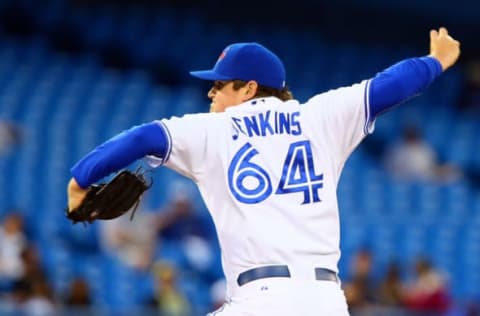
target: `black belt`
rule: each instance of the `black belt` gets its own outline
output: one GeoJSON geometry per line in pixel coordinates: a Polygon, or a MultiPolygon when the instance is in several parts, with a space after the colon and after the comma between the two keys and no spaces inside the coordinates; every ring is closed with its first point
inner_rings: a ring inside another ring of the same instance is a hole
{"type": "MultiPolygon", "coordinates": [[[[291,276],[288,266],[284,265],[270,265],[272,266],[267,266],[255,268],[240,273],[237,279],[238,286],[242,286],[247,283],[256,280],[266,278],[281,277],[290,278],[291,276]]],[[[315,268],[315,280],[331,281],[338,282],[337,274],[333,271],[323,268],[315,268]]]]}

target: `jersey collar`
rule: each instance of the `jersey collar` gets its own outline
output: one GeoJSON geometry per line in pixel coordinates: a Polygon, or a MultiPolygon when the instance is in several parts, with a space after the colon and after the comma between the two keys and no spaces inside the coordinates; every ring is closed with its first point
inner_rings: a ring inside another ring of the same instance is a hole
{"type": "Polygon", "coordinates": [[[269,104],[271,105],[277,103],[281,103],[281,100],[276,97],[272,96],[268,96],[270,97],[262,97],[249,100],[236,106],[232,106],[225,109],[225,111],[233,111],[237,109],[257,108],[269,104]]]}

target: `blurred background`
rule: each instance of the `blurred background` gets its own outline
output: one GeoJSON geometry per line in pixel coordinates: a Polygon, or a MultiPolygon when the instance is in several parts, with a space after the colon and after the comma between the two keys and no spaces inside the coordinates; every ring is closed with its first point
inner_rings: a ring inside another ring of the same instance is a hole
{"type": "Polygon", "coordinates": [[[480,156],[476,151],[480,146],[480,3],[476,1],[448,1],[408,0],[397,2],[374,0],[315,1],[303,0],[292,2],[258,0],[246,3],[219,1],[63,0],[0,0],[0,315],[202,315],[223,304],[224,286],[216,233],[195,185],[163,167],[151,174],[154,182],[131,223],[127,217],[90,225],[73,225],[65,218],[66,192],[70,166],[95,146],[132,125],[186,113],[209,111],[208,84],[189,77],[188,70],[210,68],[223,48],[234,41],[258,41],[275,51],[284,61],[287,71],[287,83],[299,101],[306,101],[311,95],[366,79],[401,59],[429,54],[428,30],[444,26],[462,43],[462,59],[423,94],[377,119],[375,133],[367,138],[347,162],[338,188],[341,221],[342,257],[339,264],[343,286],[354,315],[480,315],[480,156]]]}

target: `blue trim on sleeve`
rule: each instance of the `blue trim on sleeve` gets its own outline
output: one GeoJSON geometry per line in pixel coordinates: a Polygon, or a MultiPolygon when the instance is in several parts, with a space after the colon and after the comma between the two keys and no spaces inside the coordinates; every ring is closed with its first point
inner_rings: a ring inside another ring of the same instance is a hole
{"type": "Polygon", "coordinates": [[[372,121],[373,123],[374,118],[371,117],[370,112],[369,96],[371,80],[368,80],[365,85],[364,98],[365,121],[364,130],[364,134],[367,135],[370,133],[370,128],[372,121]]]}
{"type": "Polygon", "coordinates": [[[137,126],[123,132],[114,137],[97,147],[74,165],[71,170],[72,175],[76,180],[80,187],[85,189],[93,183],[108,175],[125,167],[137,160],[147,155],[154,155],[158,157],[165,157],[171,151],[171,140],[165,126],[157,121],[137,126]]]}
{"type": "Polygon", "coordinates": [[[155,121],[161,125],[165,133],[166,137],[167,144],[167,148],[166,153],[163,158],[163,163],[167,162],[169,159],[172,149],[172,139],[171,134],[168,128],[163,121],[155,121]]]}
{"type": "Polygon", "coordinates": [[[370,112],[372,118],[407,100],[418,94],[428,87],[442,72],[442,66],[438,60],[428,55],[423,57],[406,59],[392,66],[377,74],[371,81],[369,97],[370,112]]]}

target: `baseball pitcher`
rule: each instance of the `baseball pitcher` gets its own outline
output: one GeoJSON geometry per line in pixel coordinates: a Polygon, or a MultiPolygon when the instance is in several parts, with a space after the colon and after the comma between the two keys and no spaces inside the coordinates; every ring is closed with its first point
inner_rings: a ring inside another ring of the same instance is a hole
{"type": "MultiPolygon", "coordinates": [[[[272,316],[313,315],[349,315],[348,309],[339,279],[337,266],[340,256],[339,212],[336,194],[338,182],[346,160],[359,143],[373,131],[376,118],[382,113],[420,93],[444,71],[456,62],[460,53],[460,44],[450,36],[445,28],[430,31],[430,55],[403,60],[359,83],[315,95],[302,105],[294,99],[286,85],[286,74],[282,61],[272,52],[258,43],[236,43],[224,48],[212,70],[190,72],[193,76],[214,82],[207,96],[211,99],[211,112],[159,120],[134,127],[105,142],[77,162],[71,170],[72,176],[68,186],[68,215],[78,219],[73,214],[83,207],[82,220],[109,219],[111,214],[101,215],[102,209],[89,206],[101,193],[95,183],[102,178],[126,167],[133,162],[144,157],[155,167],[163,165],[191,178],[198,186],[215,224],[222,252],[222,262],[227,284],[225,305],[209,315],[227,316],[250,315],[272,316]]],[[[129,207],[136,199],[126,198],[129,207]]],[[[149,187],[144,187],[134,192],[142,192],[149,187]]],[[[115,197],[121,198],[123,194],[116,192],[115,197]]]]}

